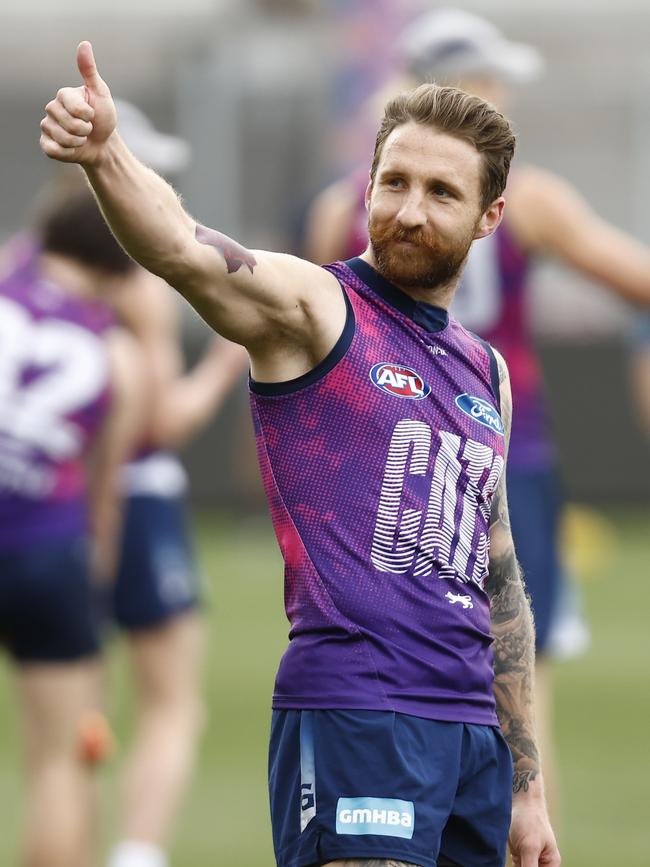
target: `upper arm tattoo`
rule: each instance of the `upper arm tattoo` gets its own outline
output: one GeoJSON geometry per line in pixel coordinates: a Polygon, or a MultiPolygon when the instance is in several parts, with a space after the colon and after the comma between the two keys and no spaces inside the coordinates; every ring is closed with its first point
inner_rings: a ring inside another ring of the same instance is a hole
{"type": "Polygon", "coordinates": [[[251,251],[245,248],[224,234],[197,223],[195,231],[195,237],[200,243],[215,247],[221,254],[226,262],[228,275],[235,272],[244,265],[249,268],[251,275],[258,262],[251,251]]]}
{"type": "Polygon", "coordinates": [[[506,442],[509,441],[512,419],[512,398],[507,367],[501,356],[496,354],[499,377],[501,415],[506,435],[506,442]]]}
{"type": "MultiPolygon", "coordinates": [[[[494,639],[494,691],[501,728],[512,752],[514,767],[513,792],[527,789],[529,784],[539,774],[539,755],[535,741],[533,717],[534,651],[534,628],[529,603],[525,595],[520,569],[516,559],[509,521],[505,479],[503,475],[493,498],[490,531],[491,547],[488,579],[485,587],[491,601],[492,632],[494,639]]],[[[510,430],[512,406],[505,365],[500,361],[499,367],[502,390],[502,414],[506,433],[510,430]]]]}

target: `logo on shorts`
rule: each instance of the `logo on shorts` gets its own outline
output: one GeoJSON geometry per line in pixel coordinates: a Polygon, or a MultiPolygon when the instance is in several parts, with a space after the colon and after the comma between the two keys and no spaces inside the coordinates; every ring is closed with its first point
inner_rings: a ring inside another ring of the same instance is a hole
{"type": "Polygon", "coordinates": [[[383,362],[372,366],[369,375],[371,380],[375,386],[386,393],[391,394],[397,397],[418,400],[425,398],[430,394],[431,388],[415,370],[403,365],[383,362]]]}
{"type": "Polygon", "coordinates": [[[365,797],[356,798],[339,798],[337,805],[336,822],[336,832],[340,835],[376,835],[397,837],[411,839],[414,831],[414,803],[397,799],[365,797]]]}
{"type": "Polygon", "coordinates": [[[460,410],[480,424],[490,429],[502,437],[504,434],[504,427],[500,416],[495,407],[483,399],[464,393],[456,397],[455,402],[460,410]]]}

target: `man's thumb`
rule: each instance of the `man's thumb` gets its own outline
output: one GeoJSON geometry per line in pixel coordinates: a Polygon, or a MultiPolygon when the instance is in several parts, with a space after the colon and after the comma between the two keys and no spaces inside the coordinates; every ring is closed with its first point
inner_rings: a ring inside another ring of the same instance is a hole
{"type": "Polygon", "coordinates": [[[98,91],[104,84],[98,72],[94,57],[92,46],[90,42],[85,41],[80,43],[77,49],[77,65],[85,85],[93,91],[98,91]]]}

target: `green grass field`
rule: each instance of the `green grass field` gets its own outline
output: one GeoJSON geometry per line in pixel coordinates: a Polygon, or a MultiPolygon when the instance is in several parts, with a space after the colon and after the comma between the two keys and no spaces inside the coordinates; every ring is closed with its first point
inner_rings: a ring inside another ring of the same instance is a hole
{"type": "MultiPolygon", "coordinates": [[[[586,657],[557,666],[557,723],[564,803],[562,846],[565,867],[647,867],[650,863],[650,823],[648,819],[650,763],[648,736],[650,709],[650,635],[647,624],[650,607],[650,511],[631,511],[608,514],[613,532],[608,545],[594,539],[598,557],[586,557],[585,602],[593,633],[593,645],[586,657]]],[[[175,837],[172,862],[175,867],[214,867],[218,865],[270,867],[273,863],[266,795],[266,746],[274,669],[287,637],[282,605],[282,576],[280,560],[268,521],[262,519],[243,522],[203,515],[197,525],[200,559],[208,580],[210,651],[206,675],[209,718],[194,784],[175,837]]],[[[19,825],[21,792],[19,724],[15,714],[9,669],[0,667],[0,797],[4,826],[0,838],[0,865],[16,865],[16,842],[19,825]]],[[[129,706],[127,677],[121,651],[112,650],[113,718],[120,742],[128,735],[129,706]]],[[[110,838],[118,756],[100,775],[105,807],[105,839],[110,838]]]]}

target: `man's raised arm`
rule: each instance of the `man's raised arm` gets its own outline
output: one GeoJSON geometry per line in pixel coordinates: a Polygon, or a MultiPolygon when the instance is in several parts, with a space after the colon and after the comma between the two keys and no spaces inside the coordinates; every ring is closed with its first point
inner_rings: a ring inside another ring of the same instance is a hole
{"type": "Polygon", "coordinates": [[[274,379],[291,378],[307,371],[326,355],[343,328],[345,304],[335,277],[310,263],[287,255],[248,250],[220,233],[197,224],[183,208],[173,188],[134,157],[116,132],[117,116],[110,90],[98,73],[90,43],[82,42],[77,49],[77,64],[84,83],[78,87],[62,88],[48,105],[41,126],[41,149],[52,159],[80,164],[84,169],[110,227],[126,251],[145,268],[162,277],[184,295],[210,325],[229,338],[247,346],[252,353],[257,377],[274,379]]]}
{"type": "MultiPolygon", "coordinates": [[[[489,573],[486,589],[491,601],[491,618],[494,641],[494,690],[500,725],[511,751],[513,762],[513,808],[509,842],[516,867],[535,867],[539,864],[555,867],[560,864],[560,857],[548,818],[534,725],[533,699],[535,649],[534,627],[529,603],[526,597],[510,529],[504,472],[494,495],[490,531],[490,550],[489,573]]],[[[512,400],[506,362],[496,353],[499,366],[502,416],[507,439],[511,430],[512,400]]]]}

